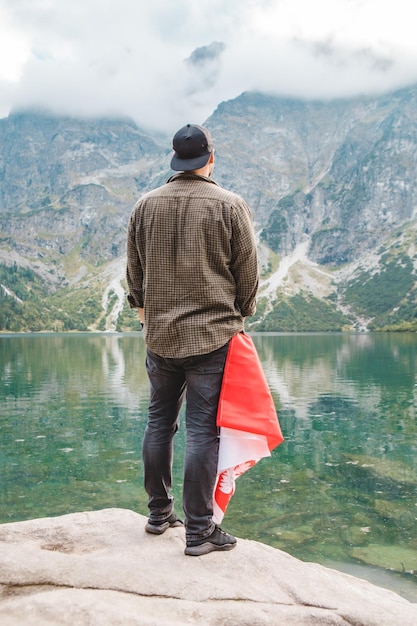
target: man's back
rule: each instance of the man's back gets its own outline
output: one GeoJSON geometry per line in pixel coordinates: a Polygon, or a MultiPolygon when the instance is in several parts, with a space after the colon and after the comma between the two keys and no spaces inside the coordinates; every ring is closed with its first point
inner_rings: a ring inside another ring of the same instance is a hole
{"type": "Polygon", "coordinates": [[[146,316],[145,340],[150,349],[164,357],[183,357],[211,352],[223,345],[235,334],[244,328],[242,318],[254,313],[258,271],[252,223],[249,208],[239,196],[223,189],[208,178],[194,174],[183,173],[173,176],[167,184],[145,195],[135,206],[129,226],[128,255],[138,255],[143,277],[130,277],[138,284],[142,279],[143,291],[142,295],[146,316]]]}

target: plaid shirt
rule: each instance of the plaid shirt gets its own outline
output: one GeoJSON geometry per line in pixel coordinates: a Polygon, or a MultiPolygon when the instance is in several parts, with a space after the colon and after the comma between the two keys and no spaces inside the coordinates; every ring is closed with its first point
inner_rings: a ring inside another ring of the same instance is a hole
{"type": "Polygon", "coordinates": [[[129,221],[127,243],[127,281],[129,289],[128,301],[131,307],[144,308],[145,318],[144,335],[147,346],[161,357],[178,358],[208,353],[221,347],[233,336],[243,329],[244,317],[254,315],[258,282],[257,254],[251,214],[247,205],[239,196],[222,188],[209,178],[189,173],[173,175],[165,185],[146,194],[135,204],[129,221]]]}

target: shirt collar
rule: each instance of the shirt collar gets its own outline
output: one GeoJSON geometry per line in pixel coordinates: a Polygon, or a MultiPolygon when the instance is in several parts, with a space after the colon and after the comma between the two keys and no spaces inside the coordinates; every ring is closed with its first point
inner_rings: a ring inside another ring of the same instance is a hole
{"type": "Polygon", "coordinates": [[[217,185],[215,181],[208,177],[203,176],[189,172],[181,172],[177,174],[175,174],[168,179],[167,182],[168,183],[172,182],[176,180],[192,180],[199,181],[197,180],[208,182],[217,185]]]}

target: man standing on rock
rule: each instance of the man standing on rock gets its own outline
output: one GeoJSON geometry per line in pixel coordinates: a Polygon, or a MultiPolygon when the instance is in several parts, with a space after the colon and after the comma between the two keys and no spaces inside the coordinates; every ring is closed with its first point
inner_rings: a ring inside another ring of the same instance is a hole
{"type": "Polygon", "coordinates": [[[129,290],[128,300],[132,308],[138,308],[147,348],[146,366],[150,384],[149,416],[143,442],[144,480],[150,514],[145,529],[150,533],[161,534],[169,528],[183,524],[174,513],[171,489],[174,435],[178,429],[178,416],[184,397],[186,401],[186,447],[184,463],[183,506],[185,517],[186,541],[185,554],[197,556],[216,550],[230,550],[236,545],[236,538],[222,531],[213,521],[213,499],[217,470],[219,431],[216,425],[216,414],[229,340],[244,329],[244,317],[254,315],[258,278],[257,252],[250,209],[239,196],[222,188],[211,179],[214,163],[214,150],[208,129],[188,123],[174,135],[171,168],[178,172],[164,185],[144,195],[133,208],[128,227],[127,250],[127,279],[129,290]]]}

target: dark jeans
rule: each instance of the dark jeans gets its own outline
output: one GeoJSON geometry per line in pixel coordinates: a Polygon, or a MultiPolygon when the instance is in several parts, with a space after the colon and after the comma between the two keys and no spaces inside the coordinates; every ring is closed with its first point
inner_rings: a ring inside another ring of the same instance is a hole
{"type": "Polygon", "coordinates": [[[143,442],[144,480],[149,499],[150,520],[162,521],[168,518],[173,509],[173,497],[171,493],[173,452],[173,438],[178,429],[178,415],[185,396],[186,402],[186,447],[184,463],[183,502],[187,539],[204,539],[215,529],[212,519],[213,509],[213,495],[217,471],[219,433],[216,423],[216,415],[228,344],[208,354],[182,358],[163,358],[147,349],[146,367],[150,383],[150,397],[149,416],[143,442]]]}

